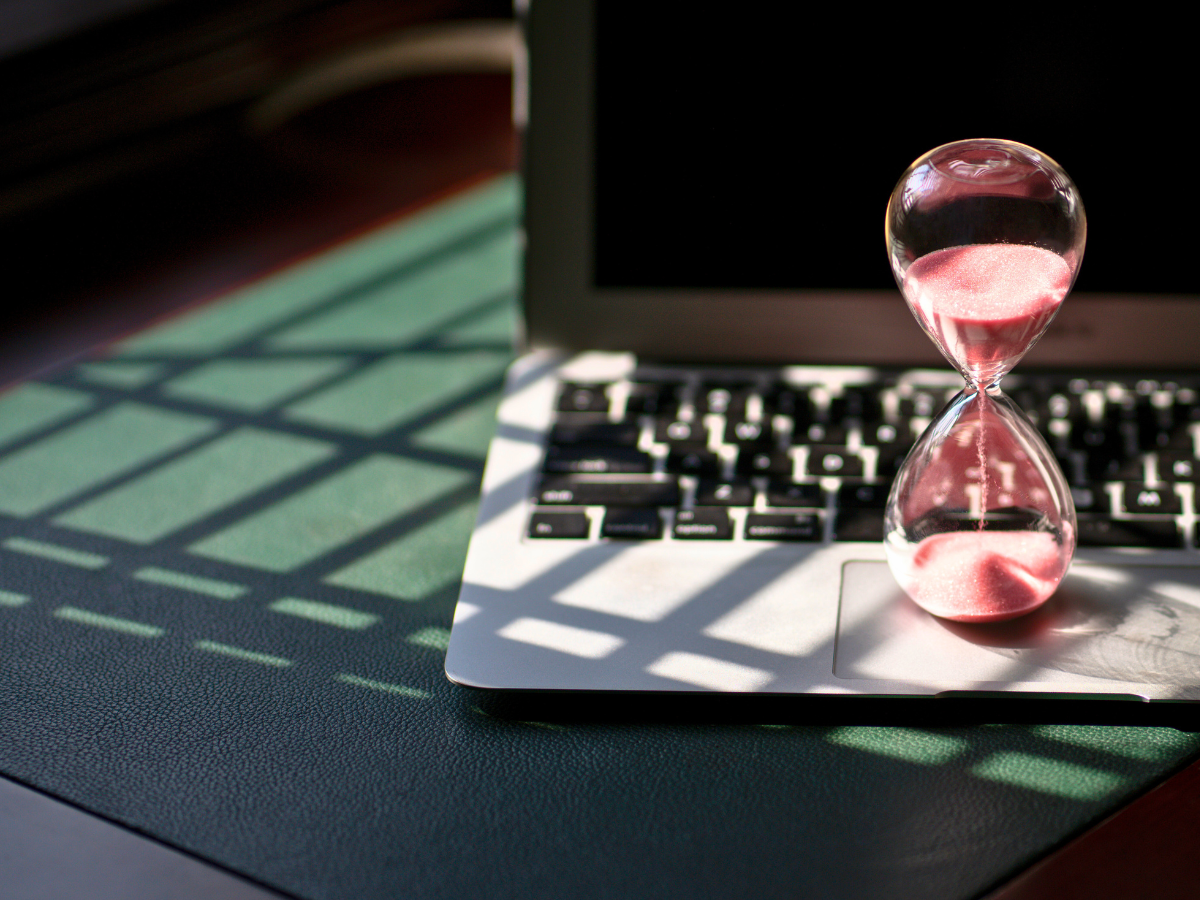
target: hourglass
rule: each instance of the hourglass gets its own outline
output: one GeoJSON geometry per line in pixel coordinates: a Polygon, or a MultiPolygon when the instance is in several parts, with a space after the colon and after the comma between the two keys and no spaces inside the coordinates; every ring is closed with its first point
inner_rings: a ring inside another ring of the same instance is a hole
{"type": "Polygon", "coordinates": [[[938,414],[909,453],[891,488],[885,515],[885,548],[891,570],[906,593],[925,610],[943,618],[971,622],[1000,621],[1033,611],[1052,595],[1069,566],[1075,549],[1076,523],[1073,501],[1055,457],[1027,417],[1000,390],[999,383],[1045,331],[1074,282],[1084,251],[1086,228],[1084,210],[1074,184],[1056,162],[1031,147],[1004,140],[968,140],[938,147],[916,160],[902,176],[887,205],[886,234],[890,263],[900,289],[919,324],[966,380],[965,388],[938,414]]]}

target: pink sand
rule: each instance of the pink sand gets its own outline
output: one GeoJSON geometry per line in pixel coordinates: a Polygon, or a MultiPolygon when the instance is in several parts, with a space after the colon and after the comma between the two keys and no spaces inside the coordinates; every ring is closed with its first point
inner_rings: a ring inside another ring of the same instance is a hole
{"type": "Polygon", "coordinates": [[[975,372],[1018,359],[1041,334],[1065,297],[1073,277],[1069,265],[1055,253],[1034,246],[1018,244],[986,244],[946,248],[918,258],[907,270],[903,290],[918,317],[960,366],[975,372]]]}
{"type": "Polygon", "coordinates": [[[933,614],[956,621],[973,622],[999,621],[1028,613],[1043,604],[1055,591],[1069,564],[1069,556],[1051,534],[1037,532],[963,531],[935,535],[921,541],[911,562],[911,575],[904,587],[917,603],[933,614]]]}

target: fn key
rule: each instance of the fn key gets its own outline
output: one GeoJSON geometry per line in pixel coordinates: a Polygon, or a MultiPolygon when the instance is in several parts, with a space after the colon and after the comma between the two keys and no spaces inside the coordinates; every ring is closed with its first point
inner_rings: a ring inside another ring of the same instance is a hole
{"type": "Polygon", "coordinates": [[[580,512],[535,512],[531,517],[528,535],[532,538],[558,538],[587,539],[589,532],[590,522],[586,513],[580,512]]]}

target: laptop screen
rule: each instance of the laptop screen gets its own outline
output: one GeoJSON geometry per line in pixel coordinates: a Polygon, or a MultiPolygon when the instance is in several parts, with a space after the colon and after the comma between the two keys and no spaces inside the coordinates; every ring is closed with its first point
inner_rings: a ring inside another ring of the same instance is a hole
{"type": "Polygon", "coordinates": [[[884,253],[883,216],[886,200],[907,163],[938,144],[971,137],[999,137],[1028,143],[1055,158],[1075,179],[1093,226],[1076,291],[1192,293],[1199,279],[1192,257],[1189,143],[1181,133],[1187,118],[1184,93],[1195,78],[1183,70],[1187,55],[1163,32],[1144,45],[1131,38],[1127,22],[1041,30],[1026,20],[992,28],[962,12],[893,29],[863,27],[861,8],[823,8],[820,29],[803,6],[741,18],[648,13],[640,6],[635,24],[620,5],[599,4],[595,24],[595,277],[597,285],[676,288],[889,289],[894,286],[884,253]]]}
{"type": "Polygon", "coordinates": [[[870,21],[856,8],[825,10],[819,27],[800,11],[718,16],[581,2],[532,4],[529,22],[529,122],[526,137],[526,329],[530,346],[565,350],[622,350],[661,360],[902,365],[944,364],[900,300],[886,261],[882,223],[888,195],[911,160],[940,144],[973,136],[1025,141],[1060,162],[1079,186],[1089,222],[1087,253],[1071,298],[1023,366],[1200,368],[1193,335],[1200,332],[1200,279],[1191,263],[1191,146],[1182,135],[1191,105],[1184,29],[1124,19],[1072,27],[1031,12],[994,11],[990,22],[956,8],[870,21]]]}

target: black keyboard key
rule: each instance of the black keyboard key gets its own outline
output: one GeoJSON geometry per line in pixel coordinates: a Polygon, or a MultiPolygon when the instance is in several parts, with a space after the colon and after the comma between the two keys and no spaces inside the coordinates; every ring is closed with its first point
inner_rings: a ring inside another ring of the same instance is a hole
{"type": "Polygon", "coordinates": [[[564,417],[554,424],[550,434],[550,444],[595,444],[627,446],[636,446],[641,432],[638,423],[633,421],[611,422],[604,419],[596,419],[564,417]]]}
{"type": "MultiPolygon", "coordinates": [[[[1037,529],[1045,520],[1045,513],[1040,510],[1024,507],[1010,506],[989,508],[983,523],[989,531],[1028,531],[1037,529]]],[[[961,522],[970,522],[975,529],[981,526],[978,518],[967,515],[960,518],[955,516],[961,522]]]]}
{"type": "Polygon", "coordinates": [[[906,425],[899,426],[891,423],[879,423],[864,431],[863,439],[866,444],[879,447],[881,451],[885,448],[897,448],[901,453],[906,452],[912,443],[911,429],[906,425]]]}
{"type": "Polygon", "coordinates": [[[1161,448],[1167,448],[1172,450],[1190,453],[1194,445],[1194,440],[1191,431],[1184,425],[1180,425],[1167,434],[1157,445],[1161,448]]]}
{"type": "Polygon", "coordinates": [[[1071,488],[1072,498],[1078,515],[1092,514],[1106,517],[1111,516],[1112,506],[1110,496],[1102,484],[1087,484],[1071,488]]]}
{"type": "Polygon", "coordinates": [[[837,499],[839,509],[854,509],[877,510],[882,511],[886,506],[891,486],[887,484],[874,484],[858,483],[856,484],[844,484],[839,488],[837,499]]]}
{"type": "Polygon", "coordinates": [[[676,479],[615,480],[599,479],[545,478],[540,484],[536,497],[537,502],[542,505],[654,507],[677,506],[680,502],[680,490],[676,479]]]}
{"type": "Polygon", "coordinates": [[[745,476],[763,475],[778,478],[790,479],[793,473],[794,467],[793,459],[788,453],[781,451],[756,450],[748,447],[739,452],[736,467],[738,473],[745,476]]]}
{"type": "Polygon", "coordinates": [[[661,421],[655,424],[655,442],[660,443],[686,445],[702,448],[707,446],[709,433],[704,424],[698,421],[680,421],[661,421]]]}
{"type": "Polygon", "coordinates": [[[792,418],[799,432],[813,420],[813,404],[806,390],[798,388],[783,388],[777,387],[765,392],[763,396],[764,418],[769,418],[774,415],[782,415],[792,418]]]}
{"type": "Polygon", "coordinates": [[[915,417],[926,418],[931,418],[936,415],[945,404],[944,395],[930,391],[915,391],[911,395],[899,398],[898,412],[901,417],[906,419],[915,417]]]}
{"type": "Polygon", "coordinates": [[[875,448],[878,452],[875,463],[875,473],[879,478],[891,480],[897,474],[912,448],[912,442],[906,426],[903,437],[897,435],[895,426],[889,425],[881,425],[878,429],[878,434],[875,444],[875,448]],[[891,438],[889,440],[877,439],[883,437],[891,438]]]}
{"type": "Polygon", "coordinates": [[[653,464],[650,455],[631,447],[585,444],[552,445],[547,448],[543,471],[558,474],[630,474],[651,472],[653,464]]]}
{"type": "Polygon", "coordinates": [[[1200,416],[1200,404],[1196,404],[1196,393],[1190,389],[1176,389],[1168,395],[1173,398],[1172,402],[1164,403],[1165,409],[1159,410],[1157,418],[1160,427],[1155,437],[1156,446],[1174,448],[1180,450],[1192,450],[1193,438],[1188,426],[1200,416]]]}
{"type": "Polygon", "coordinates": [[[1181,535],[1176,522],[1169,518],[1156,519],[1116,520],[1101,516],[1079,515],[1077,545],[1097,547],[1132,547],[1181,548],[1181,535]]]}
{"type": "Polygon", "coordinates": [[[1092,484],[1086,466],[1086,455],[1075,451],[1064,453],[1055,453],[1055,458],[1062,472],[1070,485],[1087,487],[1092,484]]]}
{"type": "Polygon", "coordinates": [[[749,540],[784,541],[820,541],[823,535],[819,516],[815,513],[810,514],[751,513],[746,517],[745,538],[749,540]]]}
{"type": "Polygon", "coordinates": [[[807,472],[809,476],[817,477],[824,476],[862,477],[864,470],[862,457],[844,447],[815,446],[810,448],[807,463],[807,472]]]}
{"type": "Polygon", "coordinates": [[[883,537],[884,512],[890,490],[890,484],[843,484],[838,493],[838,510],[834,525],[834,539],[840,541],[881,541],[883,537]]]}
{"type": "Polygon", "coordinates": [[[1132,441],[1136,444],[1139,431],[1136,416],[1136,398],[1128,395],[1111,398],[1107,398],[1104,407],[1101,420],[1108,428],[1115,429],[1125,428],[1130,433],[1132,441]]]}
{"type": "Polygon", "coordinates": [[[532,515],[528,533],[531,538],[564,539],[584,539],[588,537],[590,525],[589,517],[583,512],[569,512],[563,511],[547,512],[537,511],[532,515]]]}
{"type": "Polygon", "coordinates": [[[702,481],[698,484],[694,503],[699,506],[751,507],[754,502],[754,490],[748,482],[738,481],[702,481]]]}
{"type": "Polygon", "coordinates": [[[838,511],[834,524],[834,540],[842,541],[880,542],[884,539],[884,509],[852,508],[843,508],[838,511]]]}
{"type": "Polygon", "coordinates": [[[878,451],[875,473],[883,478],[890,478],[898,472],[913,443],[911,428],[906,425],[894,425],[890,421],[863,429],[863,443],[867,446],[873,446],[878,451]]]}
{"type": "Polygon", "coordinates": [[[1173,516],[1182,513],[1182,505],[1179,497],[1170,485],[1152,487],[1139,483],[1125,483],[1122,487],[1122,502],[1125,512],[1132,514],[1143,514],[1173,516]]]}
{"type": "Polygon", "coordinates": [[[662,535],[662,520],[656,509],[646,508],[612,508],[607,511],[601,527],[601,536],[605,538],[647,540],[659,539],[662,535]]]}
{"type": "Polygon", "coordinates": [[[718,455],[710,451],[702,449],[691,449],[686,447],[671,450],[666,461],[666,470],[671,473],[710,478],[717,478],[721,473],[722,461],[718,455]]]}
{"type": "Polygon", "coordinates": [[[766,502],[769,507],[792,507],[823,508],[825,504],[824,493],[819,484],[813,483],[783,483],[777,482],[768,484],[766,495],[766,502]]]}
{"type": "Polygon", "coordinates": [[[1075,422],[1082,422],[1086,419],[1082,398],[1079,393],[1062,390],[1050,394],[1043,400],[1029,406],[1037,412],[1039,419],[1065,419],[1075,422]]]}
{"type": "Polygon", "coordinates": [[[1074,421],[1070,431],[1069,442],[1072,449],[1087,451],[1107,444],[1112,445],[1116,443],[1113,435],[1105,431],[1103,427],[1086,423],[1085,421],[1074,421]]]}
{"type": "Polygon", "coordinates": [[[830,421],[840,422],[848,418],[866,422],[880,422],[883,417],[883,408],[879,388],[846,388],[841,395],[832,399],[830,403],[830,421]]]}
{"type": "Polygon", "coordinates": [[[1146,478],[1146,460],[1144,456],[1139,454],[1126,457],[1109,466],[1109,470],[1113,473],[1108,480],[1131,481],[1140,481],[1146,478]]]}
{"type": "Polygon", "coordinates": [[[1010,399],[1020,408],[1039,430],[1043,430],[1049,417],[1046,412],[1043,392],[1029,386],[1014,388],[1009,395],[1010,399]]]}
{"type": "Polygon", "coordinates": [[[1105,481],[1120,480],[1123,471],[1126,478],[1135,477],[1141,478],[1141,473],[1130,473],[1126,460],[1097,453],[1082,453],[1078,455],[1082,462],[1085,478],[1090,481],[1105,481]]]}
{"type": "Polygon", "coordinates": [[[1081,429],[1073,429],[1070,438],[1070,444],[1083,454],[1083,466],[1088,478],[1093,481],[1122,480],[1139,480],[1144,477],[1144,465],[1135,443],[1123,429],[1086,426],[1081,429]]]}
{"type": "Polygon", "coordinates": [[[1135,417],[1137,424],[1140,446],[1147,449],[1170,446],[1175,436],[1177,423],[1175,418],[1173,404],[1161,404],[1154,402],[1150,396],[1138,396],[1136,403],[1135,417]]]}
{"type": "Polygon", "coordinates": [[[726,424],[724,437],[725,443],[745,446],[768,447],[774,444],[775,440],[774,431],[769,421],[752,422],[729,419],[726,424]]]}
{"type": "Polygon", "coordinates": [[[1197,473],[1200,472],[1200,465],[1189,448],[1185,450],[1160,450],[1157,454],[1158,475],[1163,480],[1190,482],[1195,481],[1197,473]]]}
{"type": "Polygon", "coordinates": [[[722,415],[734,419],[744,418],[746,406],[751,390],[746,386],[709,386],[704,387],[699,391],[695,401],[697,415],[712,414],[722,415]]]}
{"type": "Polygon", "coordinates": [[[840,444],[845,442],[847,435],[847,429],[844,424],[836,422],[811,423],[805,428],[797,428],[793,433],[793,444],[840,444]]]}
{"type": "Polygon", "coordinates": [[[609,399],[607,393],[607,386],[602,384],[590,384],[564,383],[560,393],[557,405],[557,409],[562,412],[576,412],[599,413],[607,412],[609,408],[609,399]]]}
{"type": "Polygon", "coordinates": [[[626,402],[626,415],[647,415],[673,417],[678,409],[677,384],[671,383],[634,382],[630,386],[626,402]]]}
{"type": "Polygon", "coordinates": [[[981,522],[979,517],[964,509],[934,509],[916,517],[908,523],[907,529],[910,534],[928,534],[940,530],[949,523],[953,523],[955,531],[973,531],[985,527],[987,531],[1017,532],[1035,530],[1045,521],[1045,513],[1039,510],[1019,507],[988,508],[986,518],[981,522]]]}
{"type": "Polygon", "coordinates": [[[1115,432],[1101,428],[1084,428],[1092,438],[1085,438],[1085,442],[1093,438],[1098,440],[1101,433],[1107,436],[1098,444],[1092,448],[1079,451],[1084,459],[1084,470],[1091,481],[1115,481],[1122,480],[1139,481],[1145,477],[1145,464],[1138,452],[1129,452],[1120,439],[1120,433],[1114,438],[1115,432]]]}
{"type": "Polygon", "coordinates": [[[1140,443],[1138,430],[1136,424],[1132,421],[1124,419],[1116,423],[1116,428],[1121,444],[1120,455],[1127,458],[1137,456],[1155,448],[1151,447],[1143,448],[1140,443]]]}
{"type": "Polygon", "coordinates": [[[890,484],[898,474],[905,460],[905,456],[899,456],[895,457],[880,458],[876,467],[876,476],[890,484]]]}
{"type": "Polygon", "coordinates": [[[682,510],[677,513],[673,530],[674,538],[682,540],[706,539],[715,540],[728,540],[732,538],[732,526],[728,513],[723,509],[710,507],[691,510],[682,510]]]}

